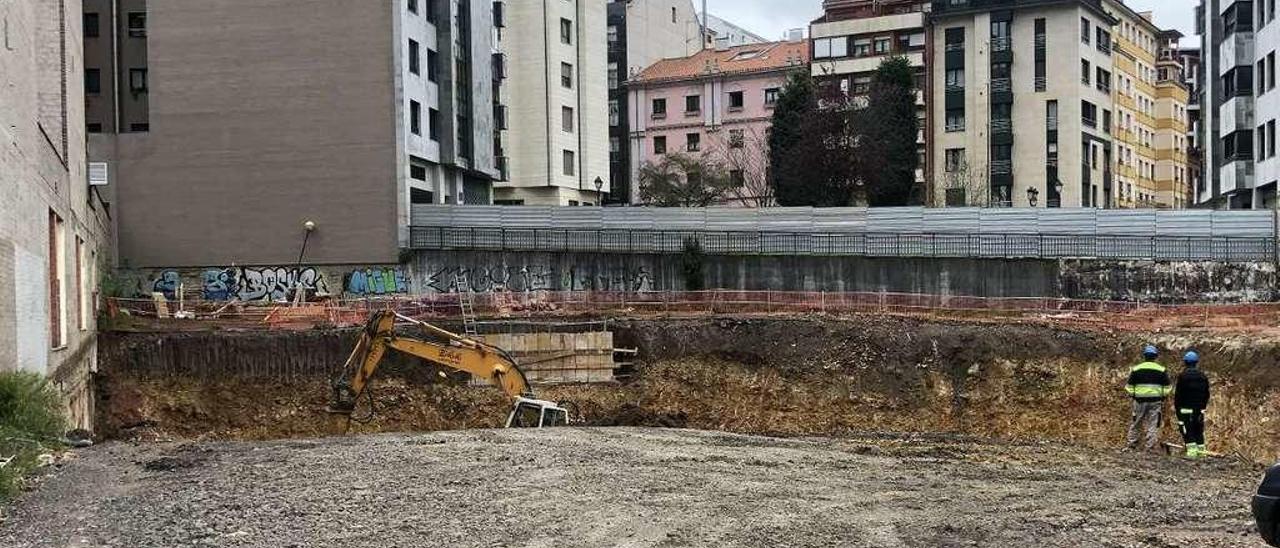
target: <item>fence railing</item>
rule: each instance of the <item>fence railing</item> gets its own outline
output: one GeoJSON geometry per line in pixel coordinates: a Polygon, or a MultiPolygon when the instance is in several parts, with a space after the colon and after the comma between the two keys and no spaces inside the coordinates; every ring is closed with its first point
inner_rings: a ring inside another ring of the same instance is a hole
{"type": "Polygon", "coordinates": [[[454,227],[410,226],[410,245],[413,249],[434,250],[456,250],[646,253],[677,253],[684,250],[687,242],[696,241],[704,253],[727,255],[836,255],[886,257],[1029,258],[1089,258],[1131,260],[1209,260],[1231,262],[1272,261],[1275,257],[1274,238],[1254,237],[1216,237],[1049,234],[913,233],[842,232],[838,233],[589,229],[454,227]]]}

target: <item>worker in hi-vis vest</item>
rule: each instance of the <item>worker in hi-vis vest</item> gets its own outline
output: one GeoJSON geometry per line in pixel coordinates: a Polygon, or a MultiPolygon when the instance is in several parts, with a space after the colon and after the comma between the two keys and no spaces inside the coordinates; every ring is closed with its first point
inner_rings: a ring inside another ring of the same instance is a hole
{"type": "Polygon", "coordinates": [[[1129,428],[1127,438],[1127,447],[1135,450],[1138,446],[1140,434],[1145,434],[1142,449],[1149,451],[1154,449],[1158,441],[1165,398],[1171,393],[1170,380],[1165,367],[1155,361],[1160,353],[1153,345],[1147,345],[1143,351],[1143,362],[1131,368],[1126,388],[1133,401],[1132,421],[1129,428]]]}
{"type": "Polygon", "coordinates": [[[1198,352],[1190,351],[1184,355],[1184,369],[1178,377],[1174,397],[1174,406],[1180,431],[1185,442],[1185,455],[1189,458],[1199,458],[1207,455],[1204,434],[1204,411],[1210,400],[1210,382],[1199,366],[1200,358],[1198,352]]]}

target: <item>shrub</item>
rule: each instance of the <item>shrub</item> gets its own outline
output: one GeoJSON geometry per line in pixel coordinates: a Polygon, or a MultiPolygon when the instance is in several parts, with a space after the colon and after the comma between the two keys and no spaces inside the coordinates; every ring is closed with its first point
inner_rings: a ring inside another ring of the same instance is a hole
{"type": "Polygon", "coordinates": [[[8,498],[17,493],[22,477],[36,467],[39,454],[59,447],[61,437],[66,425],[61,398],[55,388],[40,375],[24,372],[0,372],[0,462],[8,461],[0,470],[0,498],[8,498]]]}

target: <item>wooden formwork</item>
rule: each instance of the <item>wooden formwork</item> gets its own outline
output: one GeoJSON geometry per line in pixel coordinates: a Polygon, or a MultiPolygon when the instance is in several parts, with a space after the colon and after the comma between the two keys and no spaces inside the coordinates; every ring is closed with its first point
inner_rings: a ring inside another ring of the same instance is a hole
{"type": "Polygon", "coordinates": [[[548,332],[487,334],[480,337],[487,343],[506,350],[519,363],[529,382],[540,384],[585,383],[609,382],[614,380],[614,347],[613,334],[608,331],[590,331],[592,332],[569,333],[548,332]]]}

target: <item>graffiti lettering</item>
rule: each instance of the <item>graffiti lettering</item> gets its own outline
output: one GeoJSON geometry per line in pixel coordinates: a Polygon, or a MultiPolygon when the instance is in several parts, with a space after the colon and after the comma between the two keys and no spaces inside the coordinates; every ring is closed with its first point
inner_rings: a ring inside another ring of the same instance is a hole
{"type": "Polygon", "coordinates": [[[317,295],[328,295],[328,290],[322,275],[315,268],[291,269],[282,268],[241,268],[237,283],[237,297],[242,301],[288,301],[295,296],[295,291],[303,291],[305,298],[309,300],[317,295]]]}
{"type": "Polygon", "coordinates": [[[652,275],[643,267],[633,270],[586,271],[572,266],[561,275],[544,266],[531,266],[511,267],[506,266],[473,268],[460,266],[439,268],[426,275],[423,285],[427,292],[450,293],[465,291],[480,293],[495,292],[526,292],[550,290],[562,290],[653,291],[652,275]]]}
{"type": "Polygon", "coordinates": [[[347,275],[344,286],[348,294],[359,296],[367,296],[409,293],[409,285],[408,278],[400,268],[371,268],[369,269],[357,269],[347,275]]]}
{"type": "Polygon", "coordinates": [[[215,269],[207,270],[202,273],[202,281],[203,295],[206,300],[221,301],[229,300],[237,293],[238,283],[237,285],[238,276],[235,269],[229,268],[225,269],[215,269]]]}
{"type": "Polygon", "coordinates": [[[175,299],[178,287],[181,282],[181,277],[177,271],[167,270],[158,274],[152,284],[152,291],[158,293],[162,293],[166,299],[175,299]]]}

